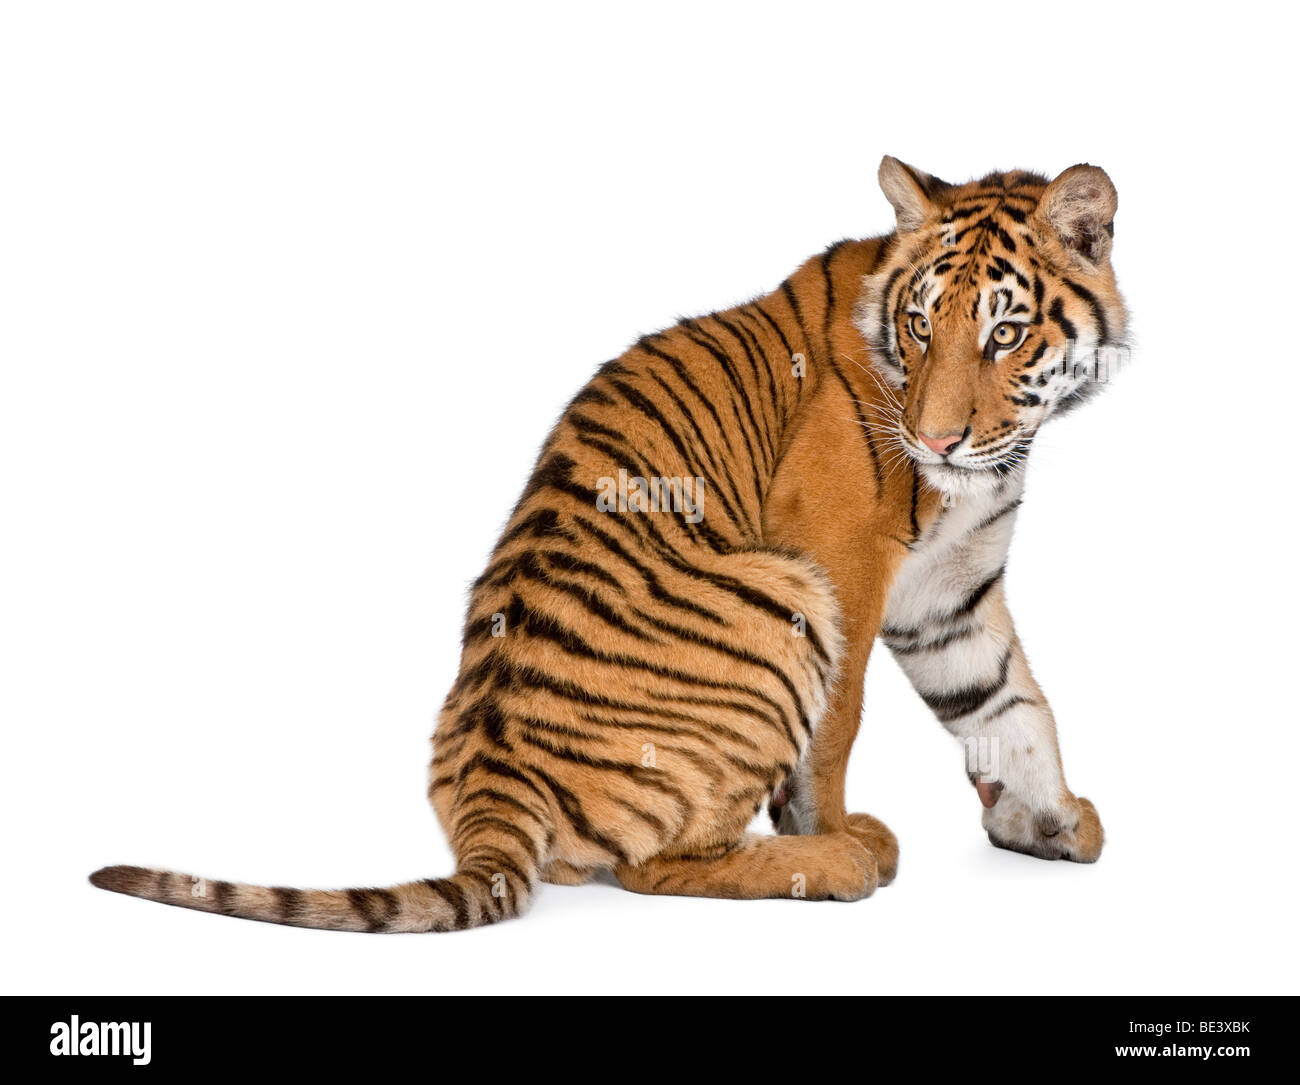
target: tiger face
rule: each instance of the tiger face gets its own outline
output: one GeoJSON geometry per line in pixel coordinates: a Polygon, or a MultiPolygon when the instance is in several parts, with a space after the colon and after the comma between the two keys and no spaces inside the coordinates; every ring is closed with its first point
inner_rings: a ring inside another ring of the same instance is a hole
{"type": "Polygon", "coordinates": [[[1046,419],[1089,398],[1122,355],[1126,316],[1109,261],[1117,196],[1104,170],[1076,164],[1051,182],[1029,172],[996,173],[966,185],[952,186],[887,156],[880,166],[879,180],[897,215],[897,230],[876,271],[868,277],[856,317],[880,373],[896,393],[896,439],[933,486],[950,493],[987,492],[1024,462],[1034,435],[1046,419]]]}

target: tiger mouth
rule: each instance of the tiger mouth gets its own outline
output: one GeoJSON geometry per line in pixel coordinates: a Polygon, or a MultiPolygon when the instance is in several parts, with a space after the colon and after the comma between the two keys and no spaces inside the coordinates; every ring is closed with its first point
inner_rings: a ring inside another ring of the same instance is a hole
{"type": "Polygon", "coordinates": [[[1029,444],[1027,440],[1013,446],[1010,454],[987,458],[974,463],[938,461],[912,454],[917,470],[930,487],[954,496],[966,495],[973,496],[998,491],[1010,477],[1023,469],[1026,455],[1018,449],[1029,444]]]}
{"type": "Polygon", "coordinates": [[[930,477],[957,481],[968,480],[981,475],[1004,477],[1025,463],[1032,437],[1022,429],[1013,435],[982,446],[957,451],[955,459],[952,454],[944,455],[919,446],[919,442],[907,431],[900,432],[901,443],[909,456],[930,477]]]}
{"type": "Polygon", "coordinates": [[[982,458],[977,462],[924,461],[918,460],[918,465],[927,472],[939,477],[962,479],[983,476],[1003,477],[1021,467],[1025,461],[1024,455],[1013,451],[994,457],[982,458]]]}

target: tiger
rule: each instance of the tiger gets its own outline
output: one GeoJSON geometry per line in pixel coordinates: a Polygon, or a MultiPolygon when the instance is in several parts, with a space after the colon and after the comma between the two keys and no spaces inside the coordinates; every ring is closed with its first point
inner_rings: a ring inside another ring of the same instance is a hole
{"type": "Polygon", "coordinates": [[[181,907],[299,927],[368,932],[457,931],[522,914],[543,882],[573,886],[607,874],[631,892],[738,899],[861,900],[896,877],[898,839],[878,817],[848,810],[844,779],[862,713],[865,666],[879,639],[941,724],[964,744],[996,755],[964,764],[991,844],[1041,858],[1093,863],[1104,845],[1097,808],[1066,785],[1053,712],[1031,672],[1008,609],[1003,578],[1030,450],[1042,424],[1091,398],[1103,382],[1087,360],[1124,347],[1127,314],[1110,261],[1117,194],[1104,169],[1081,163],[1054,177],[1012,170],[953,185],[886,155],[877,177],[896,219],[889,235],[838,242],[804,263],[769,294],[647,334],[595,372],[554,425],[485,569],[470,588],[458,673],[435,723],[427,793],[456,860],[453,874],[382,888],[323,890],[247,885],[134,866],[107,866],[90,876],[94,886],[181,907]],[[754,827],[766,807],[774,831],[754,827]]]}

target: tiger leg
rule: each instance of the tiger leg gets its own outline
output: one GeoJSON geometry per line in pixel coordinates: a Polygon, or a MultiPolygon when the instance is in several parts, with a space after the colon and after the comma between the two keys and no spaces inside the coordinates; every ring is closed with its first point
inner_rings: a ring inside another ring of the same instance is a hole
{"type": "Polygon", "coordinates": [[[769,811],[780,834],[852,834],[875,856],[881,885],[894,880],[898,863],[898,843],[893,833],[874,816],[848,811],[845,793],[846,767],[860,724],[865,668],[881,622],[891,581],[907,553],[910,483],[903,495],[890,491],[907,483],[901,472],[879,478],[860,426],[855,421],[855,404],[838,380],[822,381],[808,415],[814,421],[797,432],[779,468],[764,510],[764,534],[771,542],[802,551],[828,574],[840,603],[845,640],[839,682],[796,770],[775,793],[769,811]]]}
{"type": "Polygon", "coordinates": [[[882,821],[867,813],[846,811],[844,786],[849,754],[858,730],[862,707],[863,680],[872,641],[851,640],[842,664],[843,677],[818,728],[795,773],[786,782],[768,809],[779,834],[809,834],[850,833],[873,854],[877,864],[880,885],[889,885],[897,875],[899,848],[896,836],[882,821]]]}
{"type": "Polygon", "coordinates": [[[736,844],[701,854],[665,854],[636,865],[617,866],[613,873],[625,888],[640,893],[736,899],[789,898],[819,900],[857,900],[870,895],[878,883],[877,865],[872,853],[849,832],[812,836],[765,836],[746,833],[736,844]]]}
{"type": "Polygon", "coordinates": [[[1104,836],[1096,809],[1088,799],[1074,796],[1065,783],[1054,717],[1042,691],[1032,675],[1015,631],[999,580],[953,629],[941,628],[892,646],[904,672],[944,726],[965,745],[967,772],[983,804],[983,825],[993,845],[1043,858],[1093,862],[1099,857],[1104,836]]]}
{"type": "Polygon", "coordinates": [[[843,609],[846,643],[840,666],[840,679],[833,690],[826,711],[796,769],[774,796],[769,811],[779,834],[812,834],[851,833],[876,857],[880,885],[889,885],[897,874],[899,852],[897,838],[883,822],[869,814],[848,812],[845,785],[849,756],[858,732],[862,710],[864,677],[870,653],[881,622],[889,578],[905,550],[895,539],[867,534],[848,538],[852,523],[826,517],[811,527],[806,521],[798,529],[799,544],[829,572],[843,609]]]}

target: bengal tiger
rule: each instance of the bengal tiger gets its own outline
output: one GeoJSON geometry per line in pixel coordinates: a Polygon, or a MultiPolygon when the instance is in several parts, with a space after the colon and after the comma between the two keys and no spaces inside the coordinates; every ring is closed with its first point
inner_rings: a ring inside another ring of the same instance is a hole
{"type": "Polygon", "coordinates": [[[456,858],[454,874],[380,889],[308,890],[252,886],[130,866],[109,866],[90,876],[97,887],[194,909],[290,925],[350,931],[449,931],[485,925],[523,912],[540,881],[575,885],[604,870],[633,892],[714,897],[859,900],[895,878],[899,852],[894,834],[871,814],[847,812],[844,774],[861,713],[865,666],[877,637],[890,649],[922,698],[953,736],[997,750],[993,772],[967,765],[991,844],[1047,859],[1097,860],[1104,837],[1095,806],[1066,787],[1051,708],[1031,674],[1004,597],[1003,572],[1031,445],[1043,422],[1089,398],[1099,383],[1079,358],[1124,344],[1126,314],[1110,263],[1116,191],[1103,169],[1077,164],[1053,179],[1017,170],[954,186],[886,156],[878,180],[897,217],[894,233],[838,243],[810,259],[768,295],[647,335],[602,367],[562,411],[485,570],[471,588],[459,673],[436,722],[428,794],[456,858]],[[766,803],[776,834],[749,828],[766,803]]]}

